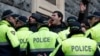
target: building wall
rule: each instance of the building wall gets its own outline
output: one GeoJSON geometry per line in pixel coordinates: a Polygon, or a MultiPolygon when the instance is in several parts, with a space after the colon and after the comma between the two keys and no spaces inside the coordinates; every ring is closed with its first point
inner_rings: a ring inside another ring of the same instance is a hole
{"type": "MultiPolygon", "coordinates": [[[[64,14],[65,18],[65,19],[72,15],[77,17],[79,13],[79,5],[81,0],[56,0],[56,7],[55,4],[53,4],[49,2],[48,1],[50,0],[46,1],[47,0],[0,0],[0,16],[1,16],[3,11],[7,9],[10,9],[19,14],[23,15],[27,15],[28,16],[33,12],[39,12],[48,16],[50,16],[53,11],[58,10],[59,10],[64,14]]],[[[100,3],[100,0],[90,0],[89,11],[90,14],[94,12],[95,11],[100,11],[100,5],[99,7],[100,3]]]]}
{"type": "MultiPolygon", "coordinates": [[[[69,16],[73,16],[72,15],[77,17],[79,13],[79,8],[80,10],[79,5],[81,0],[65,0],[65,17],[68,18],[69,16]]],[[[100,11],[100,0],[90,0],[89,7],[89,15],[95,11],[100,11]]]]}
{"type": "MultiPolygon", "coordinates": [[[[64,14],[65,14],[64,11],[65,11],[64,8],[64,4],[65,0],[55,0],[53,3],[55,2],[56,4],[49,3],[51,2],[47,0],[33,0],[31,1],[36,2],[32,4],[33,8],[32,6],[32,12],[39,12],[46,15],[51,16],[51,13],[56,10],[60,11],[64,14]]],[[[54,0],[52,0],[52,1],[53,1],[54,0]]]]}
{"type": "Polygon", "coordinates": [[[31,11],[31,0],[26,1],[28,0],[0,0],[0,16],[1,16],[3,11],[9,9],[10,9],[16,13],[23,15],[28,15],[26,16],[30,15],[31,11]]]}
{"type": "Polygon", "coordinates": [[[56,3],[55,4],[51,4],[54,2],[47,0],[0,0],[0,16],[1,16],[3,11],[9,9],[13,10],[14,12],[19,14],[28,16],[32,13],[34,13],[38,12],[45,15],[50,16],[51,16],[51,13],[56,10],[58,10],[62,12],[64,14],[65,14],[64,11],[65,11],[64,8],[64,0],[54,0],[56,1],[52,0],[56,3]],[[51,2],[51,3],[50,4],[50,2],[51,2]]]}

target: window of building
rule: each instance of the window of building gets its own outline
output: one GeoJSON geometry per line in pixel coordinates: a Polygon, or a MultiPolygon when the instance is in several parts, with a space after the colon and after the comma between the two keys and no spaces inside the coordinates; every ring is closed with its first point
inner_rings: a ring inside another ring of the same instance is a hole
{"type": "Polygon", "coordinates": [[[56,0],[45,0],[53,4],[54,5],[56,5],[56,0]]]}
{"type": "Polygon", "coordinates": [[[41,15],[47,19],[45,20],[49,20],[50,18],[50,16],[44,14],[39,12],[35,12],[41,15]]]}

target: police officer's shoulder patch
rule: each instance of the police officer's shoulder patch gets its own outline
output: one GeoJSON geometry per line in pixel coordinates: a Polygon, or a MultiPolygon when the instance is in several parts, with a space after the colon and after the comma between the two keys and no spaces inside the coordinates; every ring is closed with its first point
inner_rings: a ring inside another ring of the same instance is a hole
{"type": "Polygon", "coordinates": [[[15,35],[15,31],[11,31],[12,34],[15,35]]]}

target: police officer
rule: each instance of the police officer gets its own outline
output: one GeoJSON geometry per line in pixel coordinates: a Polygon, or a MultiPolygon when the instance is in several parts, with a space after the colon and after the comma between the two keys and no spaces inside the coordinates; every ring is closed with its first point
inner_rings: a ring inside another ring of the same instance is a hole
{"type": "Polygon", "coordinates": [[[56,54],[54,55],[57,56],[100,56],[100,53],[97,47],[97,45],[96,41],[90,39],[85,37],[83,32],[82,32],[80,23],[76,22],[72,22],[74,23],[71,23],[70,30],[69,39],[68,39],[64,41],[63,41],[56,54]]]}
{"type": "Polygon", "coordinates": [[[58,34],[60,38],[62,41],[67,39],[67,37],[70,32],[69,33],[70,23],[77,21],[77,18],[73,16],[71,16],[67,18],[66,23],[68,24],[68,28],[65,30],[59,32],[58,34]]]}
{"type": "Polygon", "coordinates": [[[39,16],[41,15],[37,13],[32,13],[32,14],[29,18],[28,24],[29,28],[30,31],[37,32],[38,31],[37,26],[38,26],[37,21],[38,18],[41,18],[39,16]]]}
{"type": "Polygon", "coordinates": [[[53,32],[49,31],[48,24],[48,23],[44,17],[42,17],[37,21],[39,24],[38,28],[39,26],[38,30],[39,28],[38,32],[34,33],[29,37],[28,42],[28,49],[27,47],[28,51],[28,56],[36,56],[40,55],[41,56],[46,56],[44,55],[48,56],[55,48],[58,44],[59,43],[57,38],[59,38],[57,34],[53,32]]]}
{"type": "Polygon", "coordinates": [[[100,25],[100,20],[99,22],[100,18],[100,12],[94,12],[93,15],[92,15],[88,17],[88,21],[91,27],[86,33],[86,36],[91,39],[96,40],[94,41],[98,42],[99,47],[100,45],[100,36],[99,32],[100,28],[99,29],[100,25]]]}
{"type": "Polygon", "coordinates": [[[17,17],[20,15],[15,14],[10,10],[5,10],[2,15],[2,20],[0,22],[0,56],[19,56],[19,42],[16,35],[16,31],[15,31],[14,27],[16,24],[17,17]]]}
{"type": "MultiPolygon", "coordinates": [[[[68,26],[69,27],[65,30],[59,32],[58,34],[62,42],[63,41],[67,39],[70,32],[69,29],[70,29],[70,25],[72,22],[76,22],[77,20],[77,18],[73,16],[71,16],[67,18],[66,23],[68,26]]],[[[60,45],[58,46],[57,46],[55,50],[51,53],[50,54],[49,56],[54,56],[58,49],[60,45]]]]}
{"type": "Polygon", "coordinates": [[[30,32],[28,26],[27,25],[28,21],[26,20],[28,20],[26,16],[22,16],[18,17],[18,18],[16,26],[17,33],[16,33],[18,38],[20,42],[20,55],[22,56],[26,56],[26,52],[27,42],[27,38],[28,38],[30,34],[32,34],[31,30],[30,32]]]}

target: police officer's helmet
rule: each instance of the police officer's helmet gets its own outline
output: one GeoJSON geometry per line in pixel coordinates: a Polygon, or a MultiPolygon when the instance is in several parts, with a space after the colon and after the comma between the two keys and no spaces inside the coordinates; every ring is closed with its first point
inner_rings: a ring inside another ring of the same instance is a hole
{"type": "Polygon", "coordinates": [[[71,16],[67,18],[66,22],[69,24],[73,22],[76,22],[77,20],[77,18],[73,16],[71,16]]]}
{"type": "Polygon", "coordinates": [[[32,15],[30,17],[34,18],[36,21],[40,20],[41,16],[40,14],[36,13],[32,13],[32,15]]]}
{"type": "Polygon", "coordinates": [[[78,22],[72,22],[70,25],[70,31],[73,32],[77,32],[81,31],[81,24],[78,22]]]}
{"type": "Polygon", "coordinates": [[[41,24],[47,25],[48,23],[48,21],[46,17],[42,16],[41,17],[37,22],[41,24]]]}
{"type": "MultiPolygon", "coordinates": [[[[13,11],[9,10],[5,10],[2,15],[1,18],[3,19],[9,16],[16,17],[19,17],[19,15],[14,13],[13,11]]],[[[15,19],[16,19],[17,18],[15,18],[15,19]]]]}
{"type": "Polygon", "coordinates": [[[100,18],[100,12],[96,12],[98,11],[95,12],[91,15],[87,16],[87,19],[93,19],[91,18],[96,17],[100,18]]]}
{"type": "Polygon", "coordinates": [[[19,20],[23,22],[25,24],[29,23],[28,22],[28,20],[26,16],[19,16],[18,19],[19,20]]]}

